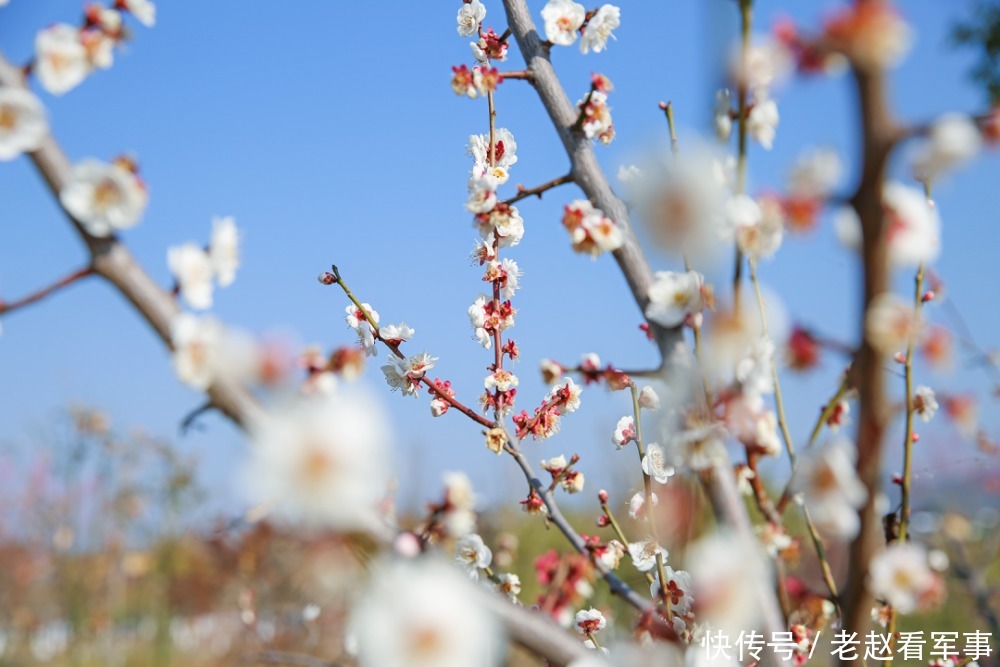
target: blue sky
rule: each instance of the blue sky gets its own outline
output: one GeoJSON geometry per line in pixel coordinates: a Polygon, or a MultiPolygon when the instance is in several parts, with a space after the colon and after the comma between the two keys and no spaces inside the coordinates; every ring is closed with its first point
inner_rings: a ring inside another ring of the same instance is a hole
{"type": "MultiPolygon", "coordinates": [[[[162,285],[170,282],[165,258],[168,245],[207,239],[213,215],[234,215],[244,232],[245,262],[235,285],[217,293],[215,313],[233,325],[330,347],[350,341],[339,290],[318,286],[314,275],[336,262],[354,290],[389,322],[407,321],[418,333],[408,349],[440,355],[437,373],[452,380],[463,400],[474,402],[491,356],[472,340],[465,310],[481,289],[480,272],[467,261],[475,236],[464,208],[467,135],[486,131],[486,101],[459,99],[447,87],[451,65],[470,61],[467,41],[454,33],[457,1],[428,3],[297,3],[294,8],[231,2],[163,3],[155,29],[135,28],[135,39],[112,67],[60,99],[43,94],[55,133],[72,160],[135,152],[151,190],[144,222],[122,238],[162,285]]],[[[47,432],[60,409],[77,402],[105,408],[119,426],[175,437],[178,422],[202,400],[174,379],[167,352],[113,290],[92,280],[4,320],[0,356],[0,443],[23,451],[47,432]]],[[[670,2],[622,0],[622,25],[605,54],[581,56],[576,48],[555,50],[554,61],[572,98],[582,97],[594,70],[610,76],[617,140],[597,153],[610,175],[654,144],[668,145],[657,101],[671,99],[687,136],[708,127],[719,62],[736,29],[737,11],[727,0],[670,2]]],[[[542,356],[571,361],[590,351],[625,367],[654,365],[655,352],[636,330],[641,318],[612,260],[574,255],[558,221],[562,205],[579,194],[570,186],[524,204],[525,240],[511,252],[525,272],[514,336],[522,349],[520,400],[529,412],[545,392],[535,369],[542,356]]],[[[986,155],[936,188],[944,223],[944,253],[936,266],[981,343],[990,345],[1000,323],[990,296],[994,289],[997,155],[986,155]]],[[[393,415],[404,501],[436,496],[441,471],[466,468],[489,499],[510,501],[523,495],[523,483],[511,462],[486,453],[478,428],[454,413],[432,421],[424,396],[418,402],[389,394],[373,364],[364,381],[383,396],[393,415]]],[[[26,158],[0,165],[0,295],[14,299],[83,264],[84,252],[26,158]]],[[[809,237],[788,239],[776,259],[761,266],[762,281],[780,298],[790,318],[853,342],[858,288],[854,258],[837,245],[827,221],[809,237]]],[[[964,77],[972,55],[950,49],[946,29],[966,4],[915,0],[904,4],[917,36],[915,48],[891,80],[896,109],[902,119],[924,119],[945,111],[982,109],[983,97],[964,77]]],[[[796,155],[806,146],[834,145],[848,163],[856,153],[851,83],[843,78],[794,81],[777,92],[782,117],[773,151],[751,150],[751,190],[778,187],[796,155]]],[[[627,410],[627,397],[589,388],[581,411],[568,417],[558,439],[525,445],[534,459],[579,451],[593,490],[622,480],[635,485],[634,457],[616,457],[609,440],[614,421],[627,410]]],[[[533,92],[524,82],[510,81],[497,95],[498,123],[515,133],[519,158],[510,182],[533,186],[566,172],[568,161],[533,92]]],[[[234,427],[212,415],[202,431],[178,439],[179,447],[200,456],[213,507],[237,507],[230,488],[245,445],[234,427]]],[[[52,22],[78,20],[81,3],[69,0],[14,0],[0,11],[0,50],[17,63],[29,59],[34,32],[52,22]]],[[[802,442],[841,365],[832,357],[814,374],[786,379],[792,432],[802,442]]],[[[917,473],[975,470],[980,457],[942,421],[926,429],[917,473]]],[[[762,30],[788,10],[801,25],[815,25],[831,4],[809,0],[793,4],[759,1],[756,18],[762,30]]],[[[932,377],[923,369],[919,380],[940,388],[988,388],[981,372],[932,377]]],[[[501,2],[488,0],[487,24],[504,29],[501,2]]],[[[651,252],[655,269],[676,268],[676,260],[651,252]]],[[[515,49],[506,67],[523,66],[515,49]]]]}

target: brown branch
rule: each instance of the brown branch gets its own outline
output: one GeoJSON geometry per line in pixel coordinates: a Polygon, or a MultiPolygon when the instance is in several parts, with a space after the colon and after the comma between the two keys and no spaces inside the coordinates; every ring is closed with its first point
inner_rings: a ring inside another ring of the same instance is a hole
{"type": "Polygon", "coordinates": [[[563,184],[574,182],[574,178],[572,174],[568,174],[554,179],[534,188],[525,188],[520,184],[517,186],[518,194],[502,202],[509,205],[532,196],[537,196],[540,200],[544,192],[563,184]]]}
{"type": "Polygon", "coordinates": [[[7,302],[0,299],[0,315],[11,313],[23,307],[31,305],[44,299],[50,295],[65,288],[83,278],[90,276],[94,274],[94,269],[90,266],[86,266],[75,271],[47,286],[15,301],[7,302]]]}
{"type": "Polygon", "coordinates": [[[500,76],[505,80],[509,79],[514,80],[525,80],[533,83],[533,73],[529,70],[519,70],[521,71],[500,72],[500,76]]]}
{"type": "MultiPolygon", "coordinates": [[[[127,300],[167,346],[171,346],[170,325],[180,311],[175,299],[150,277],[122,243],[115,236],[100,238],[91,235],[65,210],[67,216],[90,253],[93,272],[106,280],[127,300]]],[[[212,404],[238,424],[245,425],[258,415],[260,409],[256,400],[243,385],[221,377],[213,383],[206,392],[212,404]]],[[[70,179],[71,164],[53,137],[49,135],[43,141],[40,147],[29,156],[57,201],[60,193],[70,179]]],[[[24,87],[23,73],[0,55],[0,86],[24,87]]]]}
{"type": "Polygon", "coordinates": [[[856,374],[853,384],[859,391],[859,412],[857,438],[857,473],[868,492],[868,498],[860,511],[860,530],[851,545],[847,585],[843,595],[844,629],[864,637],[871,624],[870,612],[874,600],[867,588],[869,562],[883,543],[880,518],[875,507],[879,489],[885,433],[890,412],[886,397],[884,358],[870,343],[865,332],[866,313],[873,300],[891,287],[888,263],[888,246],[882,200],[883,186],[888,158],[899,132],[889,110],[885,77],[881,70],[854,67],[854,77],[858,93],[859,119],[862,130],[862,174],[851,203],[861,221],[862,233],[863,296],[859,325],[862,342],[853,369],[856,374]]]}

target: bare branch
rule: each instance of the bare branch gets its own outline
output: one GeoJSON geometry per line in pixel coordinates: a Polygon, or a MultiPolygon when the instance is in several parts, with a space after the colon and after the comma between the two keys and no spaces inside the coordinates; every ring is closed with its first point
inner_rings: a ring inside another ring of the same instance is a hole
{"type": "Polygon", "coordinates": [[[87,266],[75,271],[47,286],[15,301],[6,302],[0,297],[0,315],[5,315],[27,306],[31,305],[40,301],[52,294],[69,286],[83,278],[93,275],[94,271],[92,267],[87,266]]]}
{"type": "Polygon", "coordinates": [[[863,303],[860,313],[861,346],[851,371],[857,373],[852,383],[859,391],[859,411],[857,441],[857,473],[868,491],[868,499],[860,511],[861,527],[850,549],[850,564],[843,602],[844,630],[864,636],[871,624],[870,612],[874,599],[867,588],[868,569],[872,556],[883,544],[880,519],[875,508],[880,482],[884,436],[890,412],[886,397],[882,355],[870,344],[865,333],[865,321],[869,305],[880,294],[889,290],[888,246],[882,200],[883,186],[888,158],[899,132],[889,110],[884,74],[880,70],[855,68],[854,73],[857,88],[862,136],[862,172],[858,186],[851,202],[861,222],[862,232],[863,303]]]}

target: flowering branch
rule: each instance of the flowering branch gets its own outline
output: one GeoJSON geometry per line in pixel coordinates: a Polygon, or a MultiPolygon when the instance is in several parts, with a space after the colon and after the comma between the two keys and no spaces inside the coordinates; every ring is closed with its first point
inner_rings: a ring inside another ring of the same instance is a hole
{"type": "MultiPolygon", "coordinates": [[[[503,0],[509,26],[528,67],[534,74],[535,89],[561,139],[571,163],[575,181],[591,202],[622,227],[624,242],[613,254],[640,309],[644,312],[649,302],[648,290],[653,281],[652,272],[629,222],[630,218],[625,204],[615,195],[598,163],[590,142],[583,136],[572,131],[577,115],[556,74],[549,58],[549,49],[539,35],[525,0],[503,0]]],[[[704,482],[717,516],[731,526],[748,550],[757,546],[745,505],[741,501],[731,469],[717,467],[705,475],[704,482]]],[[[786,629],[774,592],[761,582],[755,589],[767,632],[780,632],[786,629]]],[[[683,340],[683,329],[679,327],[665,327],[655,322],[648,322],[661,354],[661,359],[665,370],[672,353],[683,340]]],[[[769,654],[766,662],[772,662],[769,654]]]]}
{"type": "MultiPolygon", "coordinates": [[[[509,441],[505,448],[517,462],[530,486],[540,497],[547,511],[547,519],[557,527],[569,541],[576,551],[582,554],[589,555],[587,543],[572,527],[561,511],[555,499],[555,492],[542,482],[520,449],[518,441],[508,435],[509,441]]],[[[630,587],[602,563],[594,558],[595,566],[609,586],[611,591],[642,612],[650,610],[651,606],[649,602],[630,587]]]]}
{"type": "MultiPolygon", "coordinates": [[[[904,366],[905,403],[904,464],[901,482],[901,498],[899,532],[899,542],[907,541],[910,515],[912,466],[912,452],[915,436],[913,425],[915,407],[912,364],[916,339],[917,327],[915,326],[909,337],[904,366]]],[[[924,264],[921,263],[915,276],[914,322],[918,322],[923,301],[924,264]]]]}
{"type": "Polygon", "coordinates": [[[49,285],[26,296],[14,301],[6,302],[0,299],[0,315],[13,312],[21,308],[35,303],[62,289],[71,285],[81,279],[95,274],[92,266],[87,266],[77,270],[49,285]]]}
{"type": "MultiPolygon", "coordinates": [[[[157,335],[168,347],[172,347],[170,325],[180,311],[175,299],[156,283],[115,236],[97,237],[92,235],[64,209],[66,214],[90,253],[93,273],[103,278],[130,302],[137,312],[152,328],[157,335]]],[[[245,426],[258,416],[260,408],[256,400],[243,385],[228,378],[222,377],[216,379],[206,391],[212,405],[238,424],[245,426]]],[[[51,135],[47,135],[29,156],[58,202],[60,193],[69,181],[71,166],[63,151],[51,135]]],[[[24,87],[23,72],[0,55],[0,86],[24,87]]]]}
{"type": "MultiPolygon", "coordinates": [[[[736,194],[744,194],[746,187],[747,149],[748,133],[747,129],[748,113],[748,86],[745,79],[738,82],[738,145],[736,194]]],[[[751,22],[752,16],[752,0],[739,0],[741,27],[741,62],[745,65],[749,55],[751,22]]],[[[733,300],[735,312],[739,312],[740,304],[740,290],[742,275],[743,253],[737,244],[735,254],[733,280],[733,300]]]]}
{"type": "MultiPolygon", "coordinates": [[[[652,271],[629,224],[630,217],[624,203],[615,195],[598,163],[590,140],[572,129],[578,114],[565,92],[551,64],[548,47],[539,35],[525,0],[504,0],[509,26],[529,69],[534,75],[534,87],[558,134],[570,160],[574,180],[594,206],[600,209],[623,229],[624,243],[613,255],[627,281],[633,296],[640,310],[644,311],[649,301],[647,291],[653,280],[652,271]]],[[[682,329],[678,327],[667,328],[651,321],[650,325],[663,359],[667,359],[676,344],[683,341],[682,329]]]]}
{"type": "MultiPolygon", "coordinates": [[[[385,338],[381,335],[379,326],[368,311],[356,297],[343,280],[337,266],[331,266],[333,280],[328,282],[328,278],[320,281],[326,284],[338,284],[373,330],[375,339],[381,342],[398,358],[405,358],[404,354],[399,350],[399,343],[385,338]]],[[[478,414],[425,376],[421,376],[420,382],[429,388],[437,396],[448,403],[474,421],[487,428],[491,428],[494,424],[484,417],[478,414]]]]}
{"type": "Polygon", "coordinates": [[[639,393],[634,383],[630,386],[633,408],[635,431],[635,441],[642,471],[645,498],[646,516],[650,529],[650,533],[656,546],[656,552],[655,556],[657,572],[659,576],[661,595],[664,599],[666,613],[669,619],[671,615],[670,601],[666,599],[667,593],[667,579],[664,568],[664,561],[662,552],[659,548],[659,539],[657,534],[654,509],[655,504],[651,478],[646,465],[646,451],[642,436],[641,417],[641,408],[639,400],[639,393]]]}
{"type": "Polygon", "coordinates": [[[517,186],[518,194],[502,202],[506,204],[512,204],[529,197],[536,196],[541,199],[543,193],[558,186],[565,184],[574,182],[574,178],[572,174],[568,174],[554,179],[534,188],[527,189],[520,185],[517,186]]]}

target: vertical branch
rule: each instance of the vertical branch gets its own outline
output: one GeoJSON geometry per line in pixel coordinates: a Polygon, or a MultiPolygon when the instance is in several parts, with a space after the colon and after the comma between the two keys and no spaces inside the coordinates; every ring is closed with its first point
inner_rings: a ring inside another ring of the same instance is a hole
{"type": "MultiPolygon", "coordinates": [[[[741,194],[746,191],[747,147],[748,84],[744,75],[738,83],[738,149],[736,193],[741,194]]],[[[748,59],[752,18],[752,0],[739,0],[740,10],[741,38],[741,62],[745,65],[748,59]]],[[[735,249],[733,280],[733,297],[734,309],[738,314],[740,307],[740,290],[742,278],[743,255],[738,245],[735,249]]]]}
{"type": "Polygon", "coordinates": [[[850,561],[847,584],[844,594],[844,630],[864,635],[870,625],[870,610],[874,601],[866,586],[870,560],[881,544],[880,520],[876,513],[875,502],[879,488],[884,436],[889,413],[885,389],[884,358],[870,343],[865,332],[865,321],[869,306],[876,297],[890,288],[887,239],[882,204],[882,195],[887,161],[898,132],[889,110],[884,73],[877,69],[865,69],[856,66],[854,70],[862,133],[862,171],[860,181],[851,202],[861,222],[863,287],[859,326],[861,343],[852,372],[856,373],[854,384],[859,391],[859,413],[857,437],[857,472],[869,495],[860,512],[860,529],[850,548],[850,561]]]}

